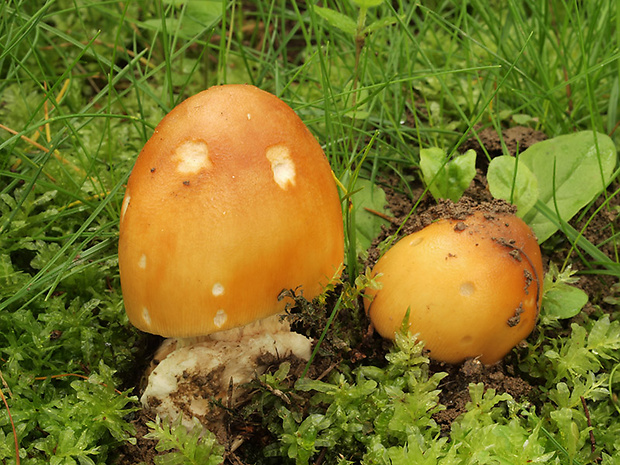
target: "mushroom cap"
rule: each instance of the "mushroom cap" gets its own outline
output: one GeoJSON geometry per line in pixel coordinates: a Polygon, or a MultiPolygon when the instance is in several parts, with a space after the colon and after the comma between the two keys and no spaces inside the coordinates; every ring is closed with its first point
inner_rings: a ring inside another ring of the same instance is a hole
{"type": "Polygon", "coordinates": [[[308,300],[321,293],[324,286],[340,273],[344,252],[344,241],[341,206],[331,168],[319,144],[292,109],[275,96],[250,85],[224,85],[210,88],[182,102],[161,121],[139,155],[128,181],[120,215],[119,265],[125,308],[131,322],[141,330],[167,337],[187,337],[203,335],[244,325],[283,311],[290,298],[278,299],[283,289],[299,289],[308,300]]]}
{"type": "Polygon", "coordinates": [[[491,364],[501,360],[512,348],[529,335],[535,325],[542,294],[542,281],[543,273],[540,249],[532,231],[522,220],[512,214],[477,211],[464,219],[442,219],[402,239],[380,258],[373,269],[373,274],[382,286],[381,290],[368,290],[365,302],[366,310],[376,330],[384,337],[392,339],[400,329],[409,309],[409,332],[424,342],[431,358],[448,363],[458,363],[466,359],[478,357],[483,364],[491,364]]]}

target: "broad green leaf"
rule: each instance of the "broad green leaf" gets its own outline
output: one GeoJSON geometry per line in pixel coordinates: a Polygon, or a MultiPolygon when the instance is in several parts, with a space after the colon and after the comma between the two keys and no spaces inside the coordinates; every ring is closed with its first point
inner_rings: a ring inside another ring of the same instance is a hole
{"type": "Polygon", "coordinates": [[[522,126],[526,126],[531,123],[536,122],[536,118],[535,118],[530,115],[526,114],[513,114],[512,116],[512,120],[517,124],[522,126]]]}
{"type": "Polygon", "coordinates": [[[435,199],[443,198],[458,201],[473,179],[476,173],[475,162],[476,152],[472,150],[468,150],[464,155],[457,156],[450,160],[447,160],[446,152],[439,148],[434,147],[420,150],[420,166],[425,184],[435,199]]]}
{"type": "Polygon", "coordinates": [[[368,180],[358,178],[355,184],[355,192],[351,197],[355,217],[356,235],[357,242],[356,246],[358,254],[368,249],[371,245],[372,241],[381,231],[381,226],[389,223],[374,212],[385,213],[386,198],[385,193],[382,189],[368,180]]]}
{"type": "Polygon", "coordinates": [[[559,319],[564,319],[571,318],[579,313],[588,300],[588,295],[582,290],[573,286],[579,279],[573,276],[575,273],[570,266],[562,271],[560,271],[554,262],[549,262],[549,269],[544,278],[542,306],[541,313],[541,321],[543,325],[559,319]]]}
{"type": "Polygon", "coordinates": [[[214,26],[220,19],[222,12],[222,3],[219,1],[193,0],[188,0],[186,10],[183,19],[182,28],[184,33],[190,36],[195,36],[214,26]]]}
{"type": "MultiPolygon", "coordinates": [[[[532,172],[538,180],[538,196],[540,201],[555,212],[557,202],[557,210],[562,220],[568,221],[602,191],[610,181],[617,161],[617,155],[614,143],[608,136],[590,131],[585,131],[561,136],[534,144],[520,155],[520,159],[532,172]]],[[[532,209],[524,218],[536,234],[540,243],[546,240],[559,228],[537,209],[532,209]]]]}
{"type": "Polygon", "coordinates": [[[543,313],[543,320],[549,320],[566,319],[571,318],[578,314],[588,301],[588,296],[583,290],[565,283],[559,283],[544,294],[542,303],[543,313]]]}
{"type": "MultiPolygon", "coordinates": [[[[186,4],[182,19],[171,17],[165,19],[166,30],[170,33],[176,33],[177,29],[182,38],[192,38],[201,34],[215,25],[220,19],[222,11],[222,7],[221,2],[210,0],[175,0],[169,2],[177,7],[182,7],[186,4]]],[[[147,28],[162,31],[162,19],[148,19],[139,24],[147,28]]]]}
{"type": "Polygon", "coordinates": [[[405,17],[402,15],[399,17],[395,16],[386,17],[379,20],[374,21],[366,27],[364,28],[363,33],[367,35],[371,34],[378,30],[391,26],[398,24],[400,18],[400,21],[405,21],[405,17]]]}
{"type": "Polygon", "coordinates": [[[351,18],[339,12],[332,9],[323,7],[315,6],[315,11],[324,19],[331,25],[354,37],[357,32],[357,25],[355,21],[351,18]]]}
{"type": "Polygon", "coordinates": [[[538,197],[538,183],[536,178],[525,164],[518,162],[517,158],[510,156],[500,156],[491,160],[487,173],[487,179],[491,194],[496,198],[505,200],[517,206],[517,215],[521,218],[530,211],[535,204],[538,197]]]}

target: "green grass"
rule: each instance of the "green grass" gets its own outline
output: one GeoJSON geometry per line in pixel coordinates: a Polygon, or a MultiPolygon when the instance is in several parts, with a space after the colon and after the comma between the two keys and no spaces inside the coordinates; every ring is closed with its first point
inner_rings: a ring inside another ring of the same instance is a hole
{"type": "MultiPolygon", "coordinates": [[[[0,411],[0,461],[14,463],[16,437],[22,463],[110,463],[119,444],[133,437],[129,416],[137,406],[131,375],[144,353],[144,336],[130,326],[123,310],[116,254],[119,212],[125,183],[138,153],[161,118],[179,102],[210,85],[248,82],[281,96],[301,117],[323,146],[336,175],[351,193],[362,179],[378,185],[394,174],[398,189],[411,197],[421,148],[440,147],[450,155],[460,153],[461,144],[487,126],[497,130],[523,123],[552,137],[590,128],[609,135],[619,144],[620,54],[620,1],[393,1],[369,8],[362,24],[359,6],[348,0],[330,0],[321,4],[350,19],[326,19],[312,3],[273,1],[183,1],[13,0],[0,3],[0,373],[6,404],[0,411]]],[[[543,390],[536,408],[488,393],[456,426],[450,443],[440,438],[425,407],[414,432],[400,419],[370,442],[376,463],[383,463],[382,446],[394,464],[415,456],[414,443],[428,450],[427,463],[515,463],[517,449],[524,460],[546,456],[549,463],[591,463],[588,421],[579,398],[588,402],[593,430],[605,464],[617,463],[620,454],[618,357],[620,342],[616,310],[609,321],[596,307],[576,325],[554,322],[531,337],[515,369],[537,379],[543,390]],[[503,439],[485,452],[483,432],[503,439]]],[[[610,256],[573,229],[565,227],[547,246],[547,251],[566,247],[564,267],[575,259],[567,251],[574,246],[589,272],[618,277],[620,268],[617,253],[610,256]]],[[[338,386],[358,394],[368,379],[385,388],[376,392],[377,402],[389,402],[385,396],[396,384],[403,396],[422,391],[432,400],[436,378],[427,379],[426,369],[402,368],[396,370],[409,375],[408,386],[399,385],[391,371],[370,374],[362,369],[338,386]]],[[[310,417],[290,419],[281,404],[268,429],[290,441],[299,427],[331,448],[356,441],[333,432],[345,420],[317,410],[326,427],[310,433],[310,417]]],[[[364,271],[357,259],[355,217],[348,214],[347,266],[352,280],[364,271]]],[[[580,215],[590,219],[615,217],[618,191],[611,189],[602,208],[585,209],[580,215]]],[[[328,394],[320,402],[345,402],[338,394],[328,394]]],[[[270,454],[292,454],[291,450],[272,445],[270,454]]],[[[615,247],[618,235],[609,219],[610,241],[615,247]]]]}

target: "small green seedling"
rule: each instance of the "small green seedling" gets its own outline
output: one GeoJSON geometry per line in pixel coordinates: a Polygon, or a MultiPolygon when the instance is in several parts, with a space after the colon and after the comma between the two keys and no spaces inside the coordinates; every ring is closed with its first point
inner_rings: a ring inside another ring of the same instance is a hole
{"type": "Polygon", "coordinates": [[[544,291],[541,309],[541,323],[545,325],[561,319],[566,319],[571,318],[577,315],[588,301],[588,295],[582,290],[572,285],[579,279],[573,276],[575,272],[571,270],[570,266],[561,272],[553,262],[549,266],[549,270],[544,279],[544,291]]]}
{"type": "Polygon", "coordinates": [[[420,166],[424,183],[435,199],[449,199],[453,201],[458,201],[468,187],[475,176],[476,172],[475,162],[477,153],[473,150],[468,150],[465,154],[448,159],[446,152],[439,148],[434,147],[420,150],[420,166]]]}
{"type": "Polygon", "coordinates": [[[380,21],[375,22],[366,27],[366,21],[367,13],[370,8],[376,7],[382,4],[384,0],[351,0],[359,9],[358,16],[356,20],[331,8],[315,6],[315,11],[325,20],[331,25],[352,36],[357,41],[362,41],[365,36],[379,29],[397,23],[397,18],[389,16],[380,21]]]}

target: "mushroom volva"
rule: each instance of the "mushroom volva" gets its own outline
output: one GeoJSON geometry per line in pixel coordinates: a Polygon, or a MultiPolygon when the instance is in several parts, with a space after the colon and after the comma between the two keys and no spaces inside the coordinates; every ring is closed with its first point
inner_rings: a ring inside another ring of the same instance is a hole
{"type": "Polygon", "coordinates": [[[404,323],[410,332],[422,340],[432,359],[450,363],[458,363],[470,358],[478,358],[483,364],[492,364],[502,359],[511,349],[528,336],[535,326],[542,295],[542,262],[540,249],[532,231],[521,219],[509,213],[477,210],[467,216],[456,219],[442,219],[400,240],[378,260],[372,271],[381,288],[366,291],[365,307],[375,329],[384,337],[393,339],[404,323]]]}
{"type": "Polygon", "coordinates": [[[295,112],[278,97],[249,85],[224,85],[209,88],[177,105],[159,124],[138,157],[127,184],[120,217],[119,265],[125,308],[130,321],[141,330],[174,339],[155,357],[160,361],[151,374],[142,401],[164,414],[204,417],[213,414],[208,408],[211,394],[226,393],[232,377],[235,384],[248,382],[262,366],[249,360],[265,360],[265,355],[284,357],[291,353],[307,360],[311,342],[282,324],[279,317],[291,299],[282,295],[282,290],[296,290],[309,300],[318,295],[341,271],[344,245],[341,205],[331,168],[319,144],[295,112]],[[196,376],[203,380],[198,395],[182,395],[181,383],[196,376]],[[204,337],[199,344],[188,344],[188,338],[204,337]],[[200,366],[210,371],[199,376],[200,366]],[[245,326],[259,320],[253,328],[245,326]]]}

